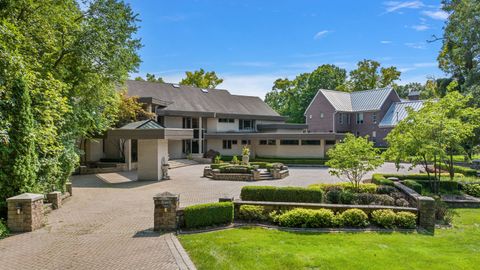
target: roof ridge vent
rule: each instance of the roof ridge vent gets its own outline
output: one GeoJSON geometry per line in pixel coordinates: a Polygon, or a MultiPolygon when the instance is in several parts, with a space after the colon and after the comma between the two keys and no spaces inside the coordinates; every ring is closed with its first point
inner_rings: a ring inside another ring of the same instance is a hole
{"type": "Polygon", "coordinates": [[[203,93],[207,93],[210,91],[206,88],[201,88],[201,90],[203,93]]]}
{"type": "Polygon", "coordinates": [[[178,84],[173,84],[171,85],[175,88],[180,88],[180,85],[178,84]]]}

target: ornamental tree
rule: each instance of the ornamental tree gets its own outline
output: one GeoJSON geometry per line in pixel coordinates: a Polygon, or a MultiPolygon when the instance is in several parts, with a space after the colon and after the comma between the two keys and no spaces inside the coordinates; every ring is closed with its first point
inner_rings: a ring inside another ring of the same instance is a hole
{"type": "Polygon", "coordinates": [[[374,148],[373,142],[368,140],[368,136],[364,137],[356,137],[352,134],[347,134],[344,140],[337,144],[326,153],[330,158],[325,164],[330,167],[329,173],[338,177],[344,177],[351,182],[354,187],[357,191],[362,178],[370,171],[372,171],[382,165],[384,161],[380,154],[379,149],[374,148]]]}

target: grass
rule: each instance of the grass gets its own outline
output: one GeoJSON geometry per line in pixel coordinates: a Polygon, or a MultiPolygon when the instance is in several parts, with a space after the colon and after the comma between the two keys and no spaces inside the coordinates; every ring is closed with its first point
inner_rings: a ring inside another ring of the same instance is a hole
{"type": "Polygon", "coordinates": [[[425,235],[414,233],[332,233],[328,234],[316,233],[296,233],[258,228],[244,228],[205,233],[180,236],[180,241],[188,252],[198,269],[355,269],[474,269],[478,267],[480,252],[480,209],[459,209],[459,216],[455,218],[453,228],[445,229],[437,229],[435,236],[425,235]]]}
{"type": "MultiPolygon", "coordinates": [[[[454,162],[465,162],[466,158],[466,156],[464,155],[454,155],[453,158],[454,162]]],[[[480,159],[480,154],[475,154],[477,155],[473,155],[472,158],[473,160],[478,159],[480,159]]]]}

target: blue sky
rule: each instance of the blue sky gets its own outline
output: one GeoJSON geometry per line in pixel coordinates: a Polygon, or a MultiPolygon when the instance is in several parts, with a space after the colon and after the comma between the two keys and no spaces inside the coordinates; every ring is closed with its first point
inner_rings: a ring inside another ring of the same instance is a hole
{"type": "Polygon", "coordinates": [[[396,65],[402,73],[400,84],[416,81],[424,82],[428,76],[441,77],[445,74],[438,69],[436,60],[441,42],[427,43],[433,34],[441,35],[446,16],[440,9],[440,1],[372,1],[343,0],[327,1],[300,0],[282,1],[240,0],[236,1],[218,0],[127,0],[141,20],[139,34],[144,46],[140,51],[142,62],[138,72],[131,77],[151,73],[162,77],[168,82],[178,82],[184,75],[184,71],[202,68],[215,71],[225,81],[217,88],[225,88],[236,94],[256,95],[262,97],[270,90],[275,79],[281,77],[293,78],[299,73],[313,71],[318,65],[330,63],[351,71],[361,59],[375,59],[385,66],[396,65]]]}

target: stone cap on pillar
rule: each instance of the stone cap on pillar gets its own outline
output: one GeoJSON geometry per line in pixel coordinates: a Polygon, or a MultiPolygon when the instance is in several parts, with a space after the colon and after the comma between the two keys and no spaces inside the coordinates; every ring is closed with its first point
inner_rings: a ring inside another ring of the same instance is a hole
{"type": "Polygon", "coordinates": [[[49,194],[61,194],[61,192],[59,191],[53,191],[51,192],[47,193],[49,194]]]}
{"type": "Polygon", "coordinates": [[[173,199],[173,198],[178,199],[179,197],[179,195],[178,194],[174,194],[169,192],[162,192],[164,193],[159,193],[154,196],[153,199],[156,200],[173,199]]]}
{"type": "Polygon", "coordinates": [[[24,193],[13,197],[7,198],[6,202],[11,201],[32,201],[30,202],[36,201],[42,199],[43,201],[45,195],[41,194],[28,193],[24,193]]]}

